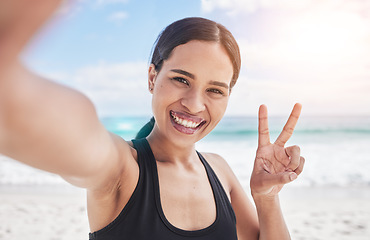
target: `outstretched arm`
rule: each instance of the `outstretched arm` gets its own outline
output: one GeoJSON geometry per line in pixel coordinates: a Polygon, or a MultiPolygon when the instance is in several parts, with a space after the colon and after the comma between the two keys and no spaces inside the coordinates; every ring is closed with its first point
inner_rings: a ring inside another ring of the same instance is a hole
{"type": "Polygon", "coordinates": [[[53,82],[39,76],[26,69],[19,63],[18,56],[31,37],[54,11],[60,1],[52,0],[38,0],[34,1],[22,0],[0,1],[0,153],[4,154],[34,167],[58,174],[62,176],[75,185],[88,188],[98,188],[106,185],[110,180],[122,174],[126,161],[122,161],[123,158],[132,160],[132,155],[127,144],[105,130],[98,118],[93,103],[80,92],[53,82]]]}

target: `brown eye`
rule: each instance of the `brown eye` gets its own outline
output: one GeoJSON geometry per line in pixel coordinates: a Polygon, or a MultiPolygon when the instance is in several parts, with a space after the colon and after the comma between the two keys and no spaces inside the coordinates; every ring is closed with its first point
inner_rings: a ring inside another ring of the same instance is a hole
{"type": "Polygon", "coordinates": [[[189,82],[185,79],[181,77],[173,77],[175,78],[171,78],[174,80],[187,85],[189,86],[189,82]]]}
{"type": "Polygon", "coordinates": [[[217,94],[224,95],[224,93],[218,89],[209,89],[206,91],[217,94]]]}

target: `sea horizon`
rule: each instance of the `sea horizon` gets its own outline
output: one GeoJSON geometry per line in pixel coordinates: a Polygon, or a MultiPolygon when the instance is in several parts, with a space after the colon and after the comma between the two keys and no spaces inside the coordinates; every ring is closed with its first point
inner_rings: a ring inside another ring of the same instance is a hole
{"type": "MultiPolygon", "coordinates": [[[[304,116],[299,120],[292,138],[288,141],[287,146],[298,145],[301,149],[301,154],[306,160],[304,171],[292,185],[297,186],[370,186],[370,130],[370,116],[346,116],[342,117],[326,116],[315,117],[311,116],[304,116]]],[[[257,146],[258,134],[257,130],[258,120],[255,116],[225,116],[211,133],[196,144],[196,149],[201,152],[213,152],[222,156],[229,164],[241,182],[243,186],[248,187],[257,146]]],[[[43,185],[59,185],[64,181],[58,176],[29,167],[6,157],[0,155],[0,186],[43,185]]],[[[132,140],[141,127],[150,120],[150,116],[138,116],[112,117],[100,118],[107,130],[121,136],[126,140],[132,140]]],[[[288,117],[270,116],[269,122],[271,141],[274,141],[281,131],[288,117]]]]}

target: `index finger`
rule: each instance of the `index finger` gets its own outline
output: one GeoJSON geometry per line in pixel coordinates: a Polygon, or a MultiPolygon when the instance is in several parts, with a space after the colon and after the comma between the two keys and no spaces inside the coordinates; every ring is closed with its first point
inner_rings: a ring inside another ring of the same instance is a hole
{"type": "Polygon", "coordinates": [[[261,105],[259,109],[259,113],[258,116],[259,120],[258,125],[258,146],[264,146],[270,144],[270,139],[268,123],[268,114],[266,105],[261,105]]]}
{"type": "Polygon", "coordinates": [[[300,115],[302,107],[302,105],[298,103],[296,103],[284,127],[283,130],[278,137],[275,142],[275,144],[280,145],[278,146],[284,147],[285,143],[289,140],[293,133],[295,127],[300,115]]]}

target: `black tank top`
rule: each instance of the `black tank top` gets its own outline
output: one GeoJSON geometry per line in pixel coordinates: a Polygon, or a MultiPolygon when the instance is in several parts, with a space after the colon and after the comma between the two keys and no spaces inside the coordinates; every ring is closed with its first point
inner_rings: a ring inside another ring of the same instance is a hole
{"type": "Polygon", "coordinates": [[[183,240],[187,239],[202,240],[237,240],[236,227],[236,220],[234,212],[231,205],[219,180],[209,165],[200,153],[198,153],[199,157],[205,168],[214,195],[216,206],[216,220],[209,226],[203,229],[192,231],[183,230],[174,226],[166,219],[161,206],[159,186],[157,168],[155,159],[149,144],[145,138],[138,140],[133,140],[134,147],[137,151],[139,168],[139,179],[136,187],[130,199],[117,218],[107,226],[100,230],[89,234],[89,240],[183,240]]]}

